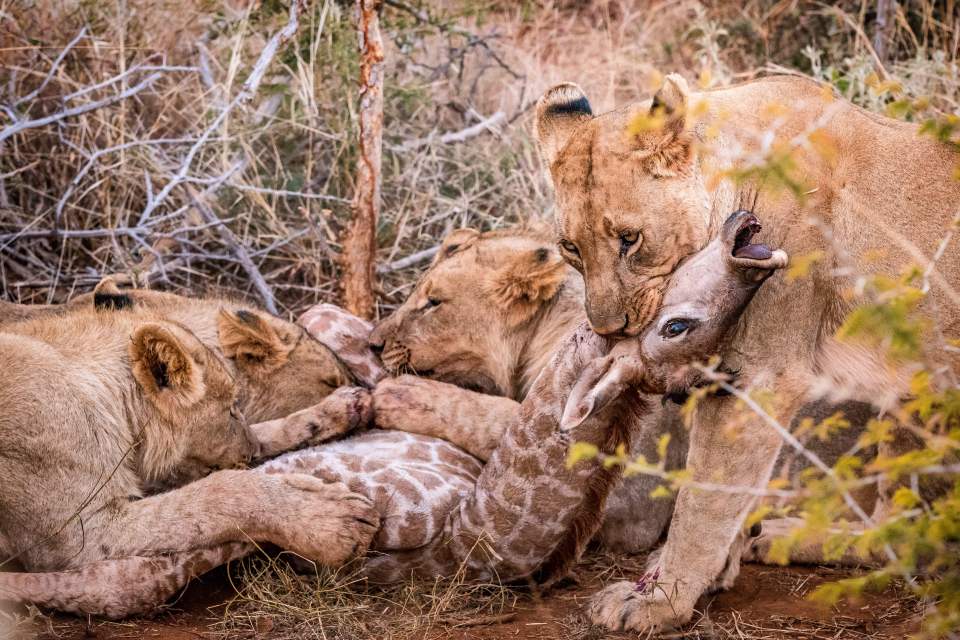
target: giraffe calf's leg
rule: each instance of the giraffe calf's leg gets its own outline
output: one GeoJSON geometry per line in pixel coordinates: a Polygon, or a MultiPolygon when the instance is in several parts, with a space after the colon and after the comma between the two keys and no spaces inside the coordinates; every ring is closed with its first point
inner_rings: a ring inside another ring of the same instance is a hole
{"type": "Polygon", "coordinates": [[[246,555],[254,548],[248,543],[234,542],[214,547],[158,556],[138,556],[98,561],[74,570],[43,573],[0,573],[0,602],[29,603],[70,613],[99,615],[112,619],[152,613],[160,607],[192,579],[214,568],[246,555]]]}

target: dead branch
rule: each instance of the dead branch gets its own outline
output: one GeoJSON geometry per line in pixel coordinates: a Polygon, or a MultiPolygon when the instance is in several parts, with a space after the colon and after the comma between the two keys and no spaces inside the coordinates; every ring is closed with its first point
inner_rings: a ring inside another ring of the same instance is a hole
{"type": "Polygon", "coordinates": [[[435,138],[431,136],[415,140],[408,141],[395,148],[396,151],[403,152],[415,150],[438,141],[443,144],[452,144],[461,143],[489,131],[496,133],[496,127],[506,119],[506,114],[500,110],[476,124],[461,130],[447,133],[435,138]]]}
{"type": "Polygon", "coordinates": [[[383,113],[383,80],[384,52],[375,0],[356,0],[356,13],[361,61],[360,68],[359,149],[357,164],[356,186],[352,206],[353,218],[342,242],[344,300],[346,308],[358,316],[371,319],[374,309],[374,274],[376,246],[376,231],[380,205],[383,113]]]}
{"type": "Polygon", "coordinates": [[[242,88],[202,133],[188,151],[171,180],[154,196],[149,198],[137,224],[144,224],[156,208],[165,201],[173,189],[187,180],[193,162],[198,153],[220,127],[229,114],[239,105],[249,102],[257,92],[266,71],[280,47],[293,37],[298,28],[300,11],[305,9],[306,0],[293,0],[290,6],[288,23],[281,30],[274,34],[264,47],[242,88]]]}
{"type": "Polygon", "coordinates": [[[117,94],[79,106],[63,110],[54,114],[30,120],[20,120],[0,130],[0,142],[1,142],[28,129],[40,127],[57,122],[111,105],[136,95],[150,86],[164,74],[158,71],[153,73],[137,84],[117,94]]]}
{"type": "Polygon", "coordinates": [[[186,189],[195,208],[207,222],[215,225],[217,230],[224,242],[232,251],[250,278],[254,287],[260,295],[266,310],[275,315],[278,313],[273,293],[259,269],[253,262],[246,248],[236,237],[226,224],[222,223],[211,208],[198,196],[191,187],[187,186],[186,189]]]}
{"type": "Polygon", "coordinates": [[[377,267],[377,273],[382,275],[411,267],[431,259],[439,252],[440,245],[419,251],[397,260],[377,267]]]}
{"type": "Polygon", "coordinates": [[[45,89],[53,77],[62,62],[69,53],[87,34],[87,27],[83,26],[77,34],[56,57],[44,79],[41,83],[35,90],[13,102],[11,108],[16,109],[19,105],[34,99],[45,89]]]}

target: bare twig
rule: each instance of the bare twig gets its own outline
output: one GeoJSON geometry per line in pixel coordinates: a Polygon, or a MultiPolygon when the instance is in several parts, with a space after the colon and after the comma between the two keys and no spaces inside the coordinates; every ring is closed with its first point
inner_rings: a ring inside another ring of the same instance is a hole
{"type": "Polygon", "coordinates": [[[44,90],[51,80],[62,62],[79,41],[85,37],[87,33],[87,28],[85,25],[56,57],[43,81],[36,89],[28,94],[17,99],[11,106],[14,109],[23,103],[28,102],[34,99],[44,90]]]}
{"type": "Polygon", "coordinates": [[[21,120],[0,130],[0,142],[20,133],[25,130],[45,126],[52,123],[57,122],[111,105],[136,95],[151,85],[162,76],[162,72],[155,72],[137,84],[119,93],[106,98],[68,109],[46,116],[30,120],[21,120]]]}
{"type": "Polygon", "coordinates": [[[387,264],[377,266],[377,273],[382,275],[405,269],[431,259],[438,253],[441,245],[438,245],[412,254],[387,264]]]}
{"type": "Polygon", "coordinates": [[[458,131],[446,133],[437,137],[430,136],[415,140],[408,141],[399,146],[393,148],[397,151],[402,152],[412,151],[431,144],[436,141],[445,144],[461,143],[489,131],[496,133],[495,127],[506,120],[506,114],[500,110],[476,124],[458,131]]]}
{"type": "Polygon", "coordinates": [[[299,12],[305,8],[305,0],[293,0],[290,6],[288,22],[283,29],[274,34],[264,47],[247,79],[238,93],[201,134],[187,153],[173,177],[153,198],[149,199],[140,217],[138,224],[144,224],[156,208],[165,201],[173,189],[187,180],[193,162],[198,153],[220,127],[230,113],[239,105],[249,102],[258,90],[266,71],[280,47],[293,37],[299,26],[299,12]]]}
{"type": "Polygon", "coordinates": [[[235,255],[250,278],[254,287],[258,291],[266,309],[273,314],[278,313],[273,293],[259,269],[253,262],[247,250],[228,227],[222,223],[210,207],[198,197],[192,188],[187,186],[187,190],[193,204],[207,222],[215,225],[221,237],[235,255]]]}

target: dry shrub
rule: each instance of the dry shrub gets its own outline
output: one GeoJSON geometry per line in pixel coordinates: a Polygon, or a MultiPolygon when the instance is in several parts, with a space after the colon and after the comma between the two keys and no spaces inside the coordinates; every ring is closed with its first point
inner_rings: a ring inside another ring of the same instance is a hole
{"type": "MultiPolygon", "coordinates": [[[[286,23],[286,7],[278,2],[184,3],[9,1],[1,5],[0,127],[107,98],[159,73],[150,86],[123,101],[10,136],[0,150],[0,281],[5,298],[33,302],[60,301],[109,273],[121,273],[137,284],[201,293],[213,288],[260,299],[234,249],[198,207],[207,206],[232,230],[288,315],[317,300],[337,300],[339,235],[348,215],[355,145],[356,41],[348,2],[310,2],[294,41],[280,50],[252,104],[235,110],[198,150],[181,183],[142,221],[150,196],[160,193],[182,166],[193,143],[237,92],[268,38],[286,23]],[[87,31],[48,78],[55,59],[84,26],[87,31]],[[73,93],[126,72],[125,79],[73,97],[73,93]],[[137,65],[178,67],[176,71],[133,70],[137,65]],[[37,97],[22,100],[46,82],[37,97]]],[[[492,228],[548,214],[551,203],[529,135],[529,108],[544,88],[560,80],[578,80],[600,112],[650,94],[661,72],[680,70],[693,79],[706,69],[715,81],[731,81],[786,67],[832,80],[857,101],[878,109],[892,100],[869,93],[871,15],[860,3],[768,2],[647,2],[642,0],[426,3],[386,2],[383,20],[387,45],[383,214],[378,233],[382,270],[380,305],[386,312],[402,299],[416,273],[389,268],[391,262],[434,246],[447,230],[461,226],[492,228]],[[488,131],[461,143],[443,143],[439,136],[476,125],[499,111],[505,114],[488,131]]],[[[939,4],[906,2],[890,35],[887,66],[913,95],[930,95],[943,107],[957,105],[956,28],[939,4]]]]}

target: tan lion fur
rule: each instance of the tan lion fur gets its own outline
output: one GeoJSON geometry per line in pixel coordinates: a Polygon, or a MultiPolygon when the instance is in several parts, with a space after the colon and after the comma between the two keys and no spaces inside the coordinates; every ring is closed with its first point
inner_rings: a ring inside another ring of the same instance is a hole
{"type": "MultiPolygon", "coordinates": [[[[502,439],[504,429],[514,420],[530,385],[562,343],[584,320],[582,278],[562,260],[548,231],[513,228],[482,233],[466,228],[448,234],[431,266],[423,275],[406,301],[374,330],[370,342],[383,350],[383,363],[395,373],[417,372],[431,379],[406,375],[382,381],[374,391],[376,426],[444,438],[485,461],[502,439]]],[[[672,499],[648,497],[660,482],[655,478],[637,475],[624,479],[606,499],[599,539],[606,548],[636,552],[649,549],[661,538],[673,509],[672,499]]],[[[655,460],[659,435],[669,433],[671,442],[665,462],[668,469],[682,466],[686,448],[686,433],[673,406],[664,407],[655,399],[640,420],[643,426],[631,438],[633,452],[655,460]]]]}

